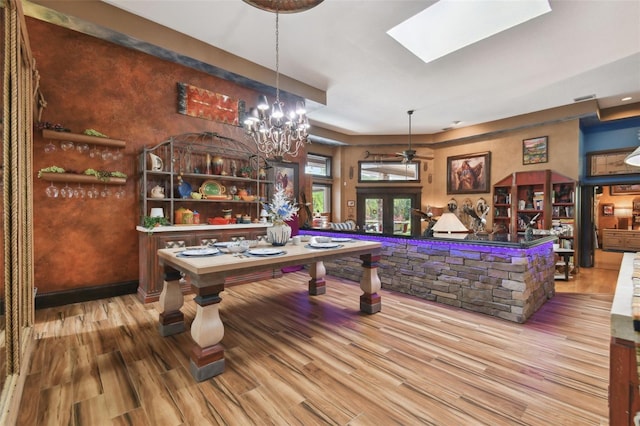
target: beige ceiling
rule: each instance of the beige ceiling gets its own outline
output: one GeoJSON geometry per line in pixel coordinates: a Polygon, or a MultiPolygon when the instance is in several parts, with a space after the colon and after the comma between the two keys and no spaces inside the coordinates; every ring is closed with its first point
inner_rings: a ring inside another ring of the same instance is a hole
{"type": "MultiPolygon", "coordinates": [[[[413,109],[412,127],[415,134],[432,134],[451,126],[453,121],[460,121],[463,127],[574,103],[574,98],[595,94],[601,109],[619,105],[624,94],[634,96],[633,102],[640,102],[640,1],[628,0],[550,1],[552,12],[470,46],[428,64],[423,63],[385,33],[389,29],[434,3],[426,0],[325,0],[322,4],[304,13],[280,15],[280,69],[282,73],[326,93],[326,105],[309,101],[314,108],[309,114],[312,124],[348,135],[383,135],[406,134],[408,126],[406,110],[413,109]]],[[[200,40],[270,69],[275,69],[275,15],[253,7],[239,0],[103,0],[107,3],[200,40]]]]}

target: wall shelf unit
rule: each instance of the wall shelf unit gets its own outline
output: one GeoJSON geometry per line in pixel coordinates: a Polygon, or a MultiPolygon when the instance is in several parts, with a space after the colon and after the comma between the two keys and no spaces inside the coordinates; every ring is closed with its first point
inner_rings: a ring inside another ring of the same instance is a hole
{"type": "Polygon", "coordinates": [[[43,180],[51,182],[66,182],[70,183],[93,184],[118,185],[125,185],[127,180],[126,178],[110,177],[107,180],[101,179],[91,175],[85,175],[73,173],[42,173],[40,177],[43,180]]]}
{"type": "Polygon", "coordinates": [[[43,129],[43,136],[45,139],[65,141],[68,141],[76,143],[85,143],[91,145],[97,145],[118,148],[123,148],[127,145],[125,141],[101,137],[82,134],[78,134],[67,132],[61,132],[47,129],[43,129]]]}
{"type": "MultiPolygon", "coordinates": [[[[576,221],[576,181],[551,170],[538,170],[529,172],[515,172],[496,182],[493,187],[494,191],[493,224],[494,229],[503,228],[513,235],[524,233],[529,222],[535,218],[537,229],[542,232],[549,231],[558,236],[558,242],[561,248],[576,250],[578,246],[577,242],[576,221]]],[[[577,264],[574,258],[572,263],[577,264]]],[[[578,256],[576,251],[574,257],[578,256]]]]}
{"type": "Polygon", "coordinates": [[[258,219],[261,208],[260,202],[270,196],[272,184],[266,177],[266,169],[269,167],[264,158],[257,154],[255,146],[247,143],[209,132],[175,135],[153,147],[143,149],[139,158],[140,185],[139,190],[141,222],[144,216],[150,214],[150,208],[163,207],[167,219],[173,223],[175,219],[175,211],[181,207],[198,211],[202,222],[206,222],[206,218],[223,216],[222,210],[233,210],[233,214],[250,215],[254,221],[258,219]],[[160,186],[165,196],[161,198],[152,197],[152,189],[160,186]],[[214,191],[207,199],[206,190],[200,190],[207,182],[214,191]],[[192,198],[191,193],[205,193],[201,199],[192,198]],[[251,169],[249,177],[240,176],[241,171],[251,169]]]}

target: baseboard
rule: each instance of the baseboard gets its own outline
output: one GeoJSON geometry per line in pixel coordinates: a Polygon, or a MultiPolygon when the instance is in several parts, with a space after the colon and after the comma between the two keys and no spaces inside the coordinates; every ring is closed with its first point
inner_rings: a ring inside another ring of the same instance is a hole
{"type": "Polygon", "coordinates": [[[69,304],[101,299],[129,294],[136,294],[138,287],[138,281],[128,281],[126,282],[89,287],[48,293],[43,293],[37,292],[35,299],[35,308],[40,309],[65,305],[69,304]]]}

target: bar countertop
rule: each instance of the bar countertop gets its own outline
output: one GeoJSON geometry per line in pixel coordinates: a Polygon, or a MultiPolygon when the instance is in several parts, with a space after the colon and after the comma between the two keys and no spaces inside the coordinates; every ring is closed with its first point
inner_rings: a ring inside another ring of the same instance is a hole
{"type": "Polygon", "coordinates": [[[632,312],[633,284],[632,280],[633,268],[633,260],[637,253],[624,253],[619,273],[614,297],[611,309],[611,336],[632,342],[635,342],[636,337],[633,325],[632,312]]]}

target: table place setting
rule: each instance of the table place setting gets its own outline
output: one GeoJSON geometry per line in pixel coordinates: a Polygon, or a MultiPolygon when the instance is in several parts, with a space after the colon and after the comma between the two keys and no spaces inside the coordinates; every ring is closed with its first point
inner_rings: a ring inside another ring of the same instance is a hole
{"type": "Polygon", "coordinates": [[[222,254],[220,250],[214,247],[190,247],[176,254],[177,257],[208,257],[222,254]]]}

